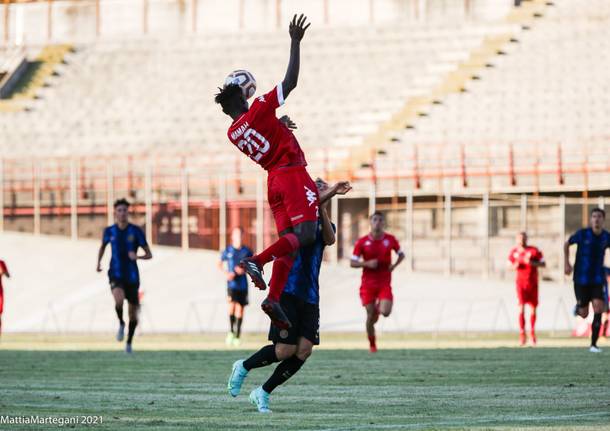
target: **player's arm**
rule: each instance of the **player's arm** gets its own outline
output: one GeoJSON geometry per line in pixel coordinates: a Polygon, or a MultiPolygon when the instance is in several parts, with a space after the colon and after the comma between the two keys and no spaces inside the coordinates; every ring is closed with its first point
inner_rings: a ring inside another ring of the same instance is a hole
{"type": "Polygon", "coordinates": [[[530,260],[530,265],[537,267],[542,268],[546,267],[546,262],[542,253],[543,252],[538,251],[535,256],[533,260],[530,260]]]}
{"type": "Polygon", "coordinates": [[[106,247],[108,243],[106,241],[102,241],[102,243],[99,249],[98,253],[97,266],[96,268],[97,272],[101,272],[102,270],[101,265],[101,261],[103,257],[105,250],[106,247]]]}
{"type": "Polygon", "coordinates": [[[394,249],[397,254],[398,258],[396,262],[389,267],[390,272],[392,272],[405,258],[405,254],[400,247],[400,246],[397,240],[395,240],[394,249]]]}
{"type": "Polygon", "coordinates": [[[363,268],[376,269],[378,265],[378,259],[374,259],[366,260],[361,259],[362,253],[362,246],[360,241],[358,241],[355,246],[350,262],[350,267],[355,268],[363,268]]]}
{"type": "Polygon", "coordinates": [[[570,263],[569,254],[569,247],[573,244],[578,244],[581,235],[580,231],[578,231],[571,236],[569,238],[565,243],[563,248],[565,275],[570,275],[574,269],[570,263]]]}
{"type": "Polygon", "coordinates": [[[137,256],[137,259],[142,260],[147,260],[152,259],[153,256],[149,246],[146,244],[147,245],[143,245],[142,248],[144,250],[145,254],[143,255],[137,256]]]}
{"type": "Polygon", "coordinates": [[[322,234],[324,243],[326,246],[330,246],[334,244],[336,240],[335,232],[332,225],[325,206],[321,206],[320,214],[321,218],[322,226],[322,234]]]}
{"type": "Polygon", "coordinates": [[[327,188],[324,192],[320,193],[319,200],[321,205],[328,201],[333,197],[337,195],[344,195],[351,191],[352,187],[348,181],[340,181],[332,186],[327,188]]]}
{"type": "Polygon", "coordinates": [[[297,87],[300,65],[300,43],[306,31],[310,24],[305,25],[306,18],[302,13],[297,20],[297,15],[295,14],[289,26],[289,34],[291,39],[290,56],[286,73],[281,85],[283,97],[285,99],[293,89],[297,87]]]}
{"type": "Polygon", "coordinates": [[[10,278],[10,274],[7,267],[3,262],[1,265],[0,263],[0,277],[4,275],[8,278],[10,278]]]}
{"type": "Polygon", "coordinates": [[[229,271],[225,269],[225,264],[228,260],[227,256],[226,255],[226,251],[221,254],[221,257],[217,264],[218,269],[223,273],[228,281],[231,281],[235,279],[236,273],[232,271],[229,271]]]}

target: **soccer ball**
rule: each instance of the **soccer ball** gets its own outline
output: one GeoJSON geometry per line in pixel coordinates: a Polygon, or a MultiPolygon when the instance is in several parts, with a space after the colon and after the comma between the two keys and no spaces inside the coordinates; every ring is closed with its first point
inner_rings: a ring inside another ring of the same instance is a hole
{"type": "Polygon", "coordinates": [[[255,94],[256,88],[256,81],[252,74],[245,70],[235,70],[226,77],[224,85],[236,84],[240,86],[246,100],[250,98],[255,94]]]}

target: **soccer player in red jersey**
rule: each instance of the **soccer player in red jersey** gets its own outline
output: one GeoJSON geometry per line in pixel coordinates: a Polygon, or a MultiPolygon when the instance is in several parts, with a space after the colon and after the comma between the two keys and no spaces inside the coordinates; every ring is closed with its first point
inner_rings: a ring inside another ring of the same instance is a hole
{"type": "Polygon", "coordinates": [[[542,252],[538,248],[528,245],[526,232],[520,232],[516,238],[517,245],[510,251],[509,258],[509,264],[516,272],[516,284],[518,300],[520,335],[520,344],[525,345],[527,340],[525,329],[525,304],[529,304],[530,310],[531,341],[534,346],[537,341],[535,333],[536,313],[536,309],[538,305],[538,268],[546,266],[542,252]]]}
{"type": "Polygon", "coordinates": [[[391,273],[403,260],[405,256],[396,238],[384,231],[384,215],[380,212],[375,212],[371,217],[371,232],[356,242],[351,261],[351,268],[363,268],[360,291],[361,302],[367,311],[366,328],[371,352],[377,352],[374,324],[378,321],[380,313],[386,318],[391,314],[393,303],[393,297],[391,285],[391,273]],[[392,264],[392,249],[399,255],[397,261],[392,264]]]}
{"type": "Polygon", "coordinates": [[[3,275],[10,279],[10,274],[4,261],[0,259],[0,333],[1,335],[2,325],[2,321],[1,321],[3,310],[3,302],[4,304],[3,291],[2,281],[3,275]]]}
{"type": "Polygon", "coordinates": [[[310,24],[305,25],[307,17],[294,15],[289,27],[291,42],[289,64],[283,81],[266,94],[256,98],[250,108],[239,85],[226,85],[215,97],[215,102],[220,104],[223,111],[234,120],[226,133],[232,144],[268,172],[268,199],[280,238],[265,250],[253,257],[242,260],[241,264],[256,286],[263,291],[267,287],[262,275],[263,266],[273,260],[273,270],[268,297],[260,305],[276,326],[285,329],[292,325],[278,303],[299,248],[315,243],[319,211],[319,198],[316,186],[306,169],[305,157],[296,138],[287,124],[276,117],[276,111],[297,85],[300,63],[300,42],[310,24]]]}

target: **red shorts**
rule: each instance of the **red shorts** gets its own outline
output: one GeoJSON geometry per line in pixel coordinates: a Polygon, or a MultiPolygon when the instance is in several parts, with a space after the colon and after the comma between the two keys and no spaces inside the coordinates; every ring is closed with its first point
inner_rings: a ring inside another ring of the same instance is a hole
{"type": "Polygon", "coordinates": [[[377,301],[386,300],[393,301],[393,295],[391,285],[387,284],[372,287],[370,286],[365,287],[361,286],[360,290],[360,294],[361,302],[363,306],[373,303],[377,301]]]}
{"type": "Polygon", "coordinates": [[[309,175],[304,166],[283,167],[268,173],[268,201],[274,217],[278,234],[303,222],[318,220],[319,204],[319,198],[317,188],[314,182],[309,175]]]}
{"type": "Polygon", "coordinates": [[[518,301],[519,305],[529,304],[534,307],[538,307],[538,286],[523,286],[517,285],[517,293],[518,301]]]}

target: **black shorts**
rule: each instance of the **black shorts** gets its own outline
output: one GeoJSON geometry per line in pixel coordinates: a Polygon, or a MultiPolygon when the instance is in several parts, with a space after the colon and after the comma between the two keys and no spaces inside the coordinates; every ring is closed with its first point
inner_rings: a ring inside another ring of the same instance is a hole
{"type": "Polygon", "coordinates": [[[577,302],[577,307],[582,308],[587,307],[590,302],[594,299],[604,300],[603,289],[603,285],[589,284],[583,285],[575,283],[574,285],[574,289],[577,302]]]}
{"type": "Polygon", "coordinates": [[[122,289],[124,292],[125,297],[129,304],[140,305],[139,296],[139,283],[132,283],[121,281],[122,280],[110,279],[110,285],[111,291],[117,288],[122,289]]]}
{"type": "Polygon", "coordinates": [[[268,339],[274,343],[280,343],[292,345],[297,345],[299,337],[303,337],[309,340],[315,345],[319,345],[319,305],[308,303],[297,297],[291,294],[283,293],[280,299],[280,304],[284,312],[292,324],[291,328],[287,330],[282,330],[273,325],[270,325],[268,339]]]}
{"type": "Polygon", "coordinates": [[[227,288],[227,293],[228,297],[232,300],[230,301],[238,303],[243,306],[249,305],[248,304],[248,291],[246,290],[239,290],[227,288]]]}

